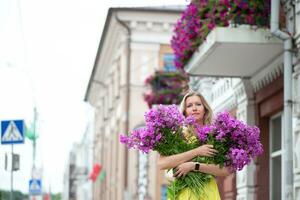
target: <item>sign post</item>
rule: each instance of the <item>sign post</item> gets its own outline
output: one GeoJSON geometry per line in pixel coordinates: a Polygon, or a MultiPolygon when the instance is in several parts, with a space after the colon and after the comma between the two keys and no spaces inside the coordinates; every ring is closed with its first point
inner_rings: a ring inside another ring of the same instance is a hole
{"type": "Polygon", "coordinates": [[[17,169],[14,168],[15,164],[15,162],[13,150],[13,145],[16,144],[20,144],[24,143],[24,129],[25,129],[23,120],[8,120],[4,121],[1,121],[1,144],[11,144],[11,157],[12,155],[11,164],[11,189],[10,200],[14,199],[13,198],[13,171],[17,169]]]}
{"type": "Polygon", "coordinates": [[[42,193],[42,183],[41,179],[31,179],[29,182],[29,194],[34,196],[39,195],[43,194],[42,193]]]}

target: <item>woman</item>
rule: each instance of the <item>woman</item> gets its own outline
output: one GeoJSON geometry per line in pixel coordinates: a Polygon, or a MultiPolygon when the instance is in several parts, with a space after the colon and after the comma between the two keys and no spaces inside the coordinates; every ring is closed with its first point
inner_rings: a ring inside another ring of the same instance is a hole
{"type": "MultiPolygon", "coordinates": [[[[158,165],[161,170],[176,168],[177,170],[173,177],[178,178],[185,175],[191,171],[196,171],[209,174],[216,176],[226,176],[230,173],[225,167],[221,168],[217,165],[211,164],[196,163],[191,161],[194,157],[199,156],[206,156],[210,157],[214,156],[217,152],[212,145],[202,145],[202,146],[186,152],[170,156],[160,156],[158,161],[158,165]]],[[[212,111],[210,107],[202,95],[193,91],[186,94],[183,99],[180,106],[182,113],[186,116],[193,115],[197,122],[202,125],[210,124],[212,119],[212,111]]],[[[205,196],[202,200],[220,200],[220,196],[216,182],[213,177],[210,182],[205,185],[204,190],[205,196]]],[[[195,200],[199,200],[194,197],[189,188],[187,188],[180,191],[178,199],[182,200],[186,199],[195,200]]]]}

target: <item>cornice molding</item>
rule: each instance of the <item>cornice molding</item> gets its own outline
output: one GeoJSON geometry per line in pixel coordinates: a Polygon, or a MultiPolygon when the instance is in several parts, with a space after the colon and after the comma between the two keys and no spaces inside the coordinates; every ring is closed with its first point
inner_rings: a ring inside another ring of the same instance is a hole
{"type": "Polygon", "coordinates": [[[280,56],[276,59],[269,65],[254,76],[250,80],[254,90],[254,92],[256,92],[272,82],[276,79],[282,74],[283,74],[283,60],[282,56],[280,56]]]}
{"type": "Polygon", "coordinates": [[[233,84],[232,79],[226,78],[227,79],[222,79],[217,81],[216,83],[212,88],[212,107],[213,107],[215,112],[217,112],[225,110],[229,110],[229,111],[233,109],[237,106],[237,103],[233,87],[233,84]]]}
{"type": "Polygon", "coordinates": [[[240,102],[247,97],[246,94],[243,82],[241,80],[241,83],[237,85],[238,86],[234,88],[234,91],[237,101],[240,102]]]}
{"type": "Polygon", "coordinates": [[[242,105],[248,105],[252,104],[254,97],[254,92],[253,87],[249,79],[240,79],[234,84],[233,88],[234,92],[238,107],[239,107],[242,105]]]}
{"type": "Polygon", "coordinates": [[[169,33],[172,32],[172,28],[174,25],[174,23],[170,22],[159,22],[152,20],[145,20],[143,21],[127,21],[127,23],[133,31],[139,31],[156,32],[161,32],[161,33],[165,32],[169,33]]]}

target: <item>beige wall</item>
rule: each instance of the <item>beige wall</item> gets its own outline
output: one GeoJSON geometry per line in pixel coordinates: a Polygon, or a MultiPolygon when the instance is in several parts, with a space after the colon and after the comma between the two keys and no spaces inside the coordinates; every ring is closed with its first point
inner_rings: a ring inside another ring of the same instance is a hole
{"type": "MultiPolygon", "coordinates": [[[[95,199],[123,199],[123,192],[124,188],[122,186],[125,180],[124,174],[125,154],[126,149],[123,145],[119,143],[119,134],[124,132],[125,128],[124,119],[126,91],[124,85],[121,85],[122,81],[116,81],[116,77],[122,76],[121,80],[123,80],[127,70],[117,70],[123,67],[121,62],[123,54],[115,68],[107,78],[106,82],[110,83],[107,91],[103,91],[103,99],[104,103],[102,107],[98,109],[98,119],[97,123],[101,124],[98,130],[100,135],[96,143],[95,159],[102,164],[103,168],[106,172],[106,178],[104,182],[95,184],[95,199]],[[120,84],[119,86],[115,84],[120,84]],[[103,146],[101,150],[101,145],[103,146]]],[[[143,94],[145,91],[144,80],[149,74],[162,67],[161,55],[169,50],[165,45],[161,49],[159,44],[156,49],[150,44],[150,50],[145,50],[148,45],[144,45],[144,50],[132,50],[132,63],[130,95],[130,100],[129,129],[131,130],[144,122],[144,113],[148,108],[143,99],[143,94]]],[[[163,172],[159,171],[157,167],[157,153],[150,153],[149,158],[148,178],[148,193],[152,199],[159,199],[161,195],[160,192],[161,185],[165,182],[163,178],[163,172]]],[[[138,195],[137,181],[138,177],[138,152],[135,150],[129,150],[128,156],[127,181],[128,189],[132,199],[137,199],[138,195]]]]}
{"type": "MultiPolygon", "coordinates": [[[[104,43],[103,55],[96,64],[99,69],[96,73],[96,80],[105,84],[107,86],[94,86],[91,99],[96,99],[95,103],[96,109],[94,155],[94,162],[100,163],[106,172],[106,177],[104,182],[94,182],[94,200],[121,200],[125,199],[124,194],[129,195],[130,199],[138,199],[138,154],[137,150],[127,150],[124,145],[119,143],[119,137],[120,133],[125,133],[126,123],[126,106],[127,90],[126,79],[128,70],[127,65],[127,34],[119,24],[112,20],[111,24],[117,23],[108,28],[107,39],[104,43]],[[118,35],[117,40],[111,35],[118,35]]],[[[131,56],[130,61],[130,91],[129,114],[129,130],[133,130],[136,127],[144,123],[144,112],[149,109],[143,99],[143,94],[146,89],[144,85],[145,78],[157,70],[162,68],[162,54],[171,52],[171,48],[166,44],[170,41],[164,38],[169,38],[172,32],[163,29],[148,30],[144,32],[137,28],[132,27],[132,41],[130,45],[131,56]],[[151,31],[155,31],[156,43],[153,37],[143,36],[150,35],[151,31]],[[163,46],[159,41],[165,40],[163,46]]],[[[161,173],[157,168],[157,153],[153,152],[148,155],[148,194],[152,200],[160,199],[160,188],[163,181],[161,173]]],[[[161,17],[165,20],[160,26],[164,28],[167,22],[165,18],[161,17]]],[[[128,20],[126,24],[132,24],[128,20]]]]}
{"type": "MultiPolygon", "coordinates": [[[[119,134],[124,133],[125,129],[124,119],[126,91],[124,85],[121,85],[122,81],[118,81],[116,77],[122,77],[121,80],[125,80],[126,70],[119,70],[123,68],[122,61],[124,54],[119,58],[114,70],[111,71],[105,82],[109,83],[107,90],[102,92],[103,105],[97,111],[98,118],[96,119],[98,126],[97,133],[99,136],[95,144],[95,160],[102,164],[103,168],[106,172],[106,179],[101,183],[95,183],[94,199],[123,199],[123,192],[124,188],[122,186],[125,180],[124,174],[125,154],[126,150],[123,145],[119,143],[119,134]]],[[[156,49],[151,45],[149,50],[132,50],[132,63],[130,95],[130,100],[129,129],[131,130],[144,122],[144,113],[148,108],[143,99],[143,92],[145,92],[144,79],[156,69],[161,68],[160,61],[162,64],[160,57],[166,51],[167,47],[165,46],[162,48],[158,45],[156,49]]],[[[158,171],[156,163],[157,161],[157,153],[151,153],[149,156],[149,163],[151,163],[148,170],[148,193],[152,199],[160,199],[160,192],[161,184],[163,183],[162,172],[158,171]]],[[[128,189],[132,199],[137,199],[138,195],[137,181],[138,177],[138,152],[135,150],[129,150],[128,156],[127,181],[128,189]]],[[[148,46],[144,45],[144,49],[148,46]]]]}

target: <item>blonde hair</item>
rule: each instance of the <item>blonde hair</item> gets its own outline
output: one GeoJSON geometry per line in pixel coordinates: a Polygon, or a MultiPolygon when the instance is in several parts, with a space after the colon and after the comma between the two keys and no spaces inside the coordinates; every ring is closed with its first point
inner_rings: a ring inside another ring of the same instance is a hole
{"type": "Polygon", "coordinates": [[[183,98],[180,104],[180,110],[185,117],[186,115],[185,111],[186,109],[186,99],[189,97],[194,96],[198,96],[200,98],[205,110],[205,112],[203,122],[204,125],[210,124],[212,121],[212,117],[213,113],[211,108],[203,96],[199,93],[195,91],[189,91],[183,98]]]}

